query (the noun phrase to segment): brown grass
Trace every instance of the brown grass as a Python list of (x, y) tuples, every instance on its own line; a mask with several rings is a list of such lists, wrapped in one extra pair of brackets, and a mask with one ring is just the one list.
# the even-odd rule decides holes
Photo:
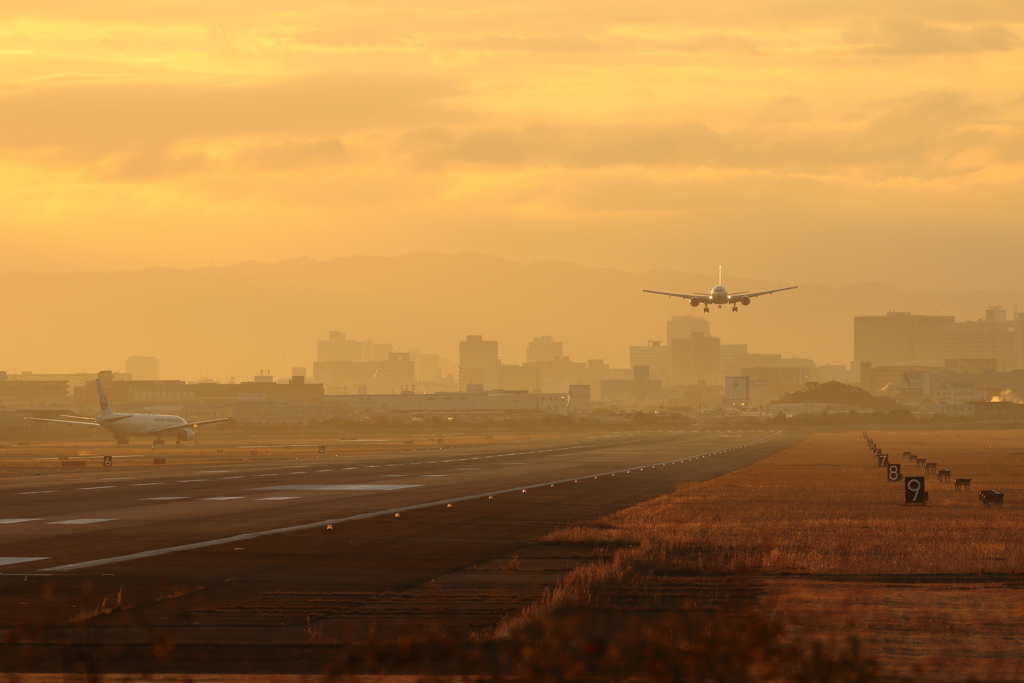
[[(909, 449), (953, 471), (953, 477), (972, 477), (973, 492), (954, 492), (952, 484), (939, 484), (933, 475), (926, 478), (930, 499), (928, 506), (903, 506), (902, 485), (888, 483), (858, 433), (815, 435), (797, 446), (744, 469), (708, 482), (681, 485), (675, 492), (606, 517), (600, 525), (573, 525), (549, 535), (548, 541), (636, 545), (628, 555), (645, 564), (646, 571), (657, 573), (957, 574), (1024, 573), (1024, 456), (1015, 454), (1024, 442), (1024, 433), (1017, 431), (909, 434), (874, 434), (877, 443), (911, 476), (925, 473), (897, 455)], [(1007, 493), (1004, 508), (986, 508), (977, 500), (977, 490), (992, 487)]]
[[(658, 597), (709, 581), (755, 589), (744, 613), (780, 629), (784, 641), (830, 652), (851, 636), (893, 676), (908, 676), (916, 680), (1022, 680), (1024, 663), (1019, 656), (1024, 639), (1018, 628), (1024, 607), (1016, 577), (984, 579), (983, 574), (1024, 574), (1024, 431), (872, 433), (876, 441), (909, 476), (926, 472), (901, 457), (908, 450), (952, 471), (952, 477), (971, 477), (973, 492), (958, 492), (927, 474), (928, 506), (903, 506), (903, 485), (888, 483), (859, 433), (813, 435), (800, 444), (749, 467), (708, 482), (683, 484), (672, 493), (592, 522), (563, 528), (546, 537), (548, 541), (617, 548), (611, 559), (576, 568), (539, 601), (501, 622), (494, 631), (497, 638), (515, 639), (580, 610), (612, 614), (672, 614), (675, 610), (708, 609), (723, 619), (736, 604), (701, 604)], [(986, 508), (977, 499), (979, 489), (998, 488), (1007, 495), (1004, 508)]]

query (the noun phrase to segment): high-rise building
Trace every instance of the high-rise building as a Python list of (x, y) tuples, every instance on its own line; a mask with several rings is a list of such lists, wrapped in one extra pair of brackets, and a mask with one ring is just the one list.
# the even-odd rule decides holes
[(703, 382), (707, 384), (721, 384), (723, 380), (721, 373), (721, 343), (719, 338), (706, 336), (700, 332), (693, 332), (689, 338), (676, 338), (671, 340), (670, 347), (672, 363), (672, 381), (674, 385), (693, 385)]
[(534, 338), (527, 346), (527, 362), (544, 362), (559, 359), (563, 356), (563, 342), (555, 341), (551, 335)]
[(883, 316), (858, 316), (854, 318), (854, 363), (870, 362), (873, 366), (942, 366), (946, 357), (945, 342), (946, 333), (954, 325), (954, 317), (947, 316), (912, 315), (908, 312), (889, 312)]
[(478, 368), (497, 367), (501, 365), (498, 353), (498, 341), (484, 341), (482, 335), (468, 335), (465, 340), (459, 343), (459, 368)]
[(441, 360), (439, 354), (427, 354), (421, 353), (412, 349), (409, 353), (411, 359), (415, 365), (417, 382), (432, 382), (441, 378)]
[(1007, 319), (1006, 311), (1000, 307), (991, 307), (986, 312), (984, 318), (972, 321), (955, 322), (952, 316), (913, 315), (903, 312), (891, 312), (883, 316), (862, 316), (854, 318), (854, 364), (871, 363), (872, 367), (944, 367), (948, 361), (954, 361), (954, 365), (969, 366), (973, 360), (987, 360), (1001, 371), (1009, 371), (1024, 367), (1024, 350), (1021, 346), (1020, 316), (1014, 322)]
[(648, 366), (650, 378), (662, 380), (665, 385), (671, 383), (671, 349), (660, 341), (648, 341), (647, 346), (630, 346), (630, 367)]
[(324, 362), (364, 362), (363, 353), (364, 342), (355, 340), (347, 340), (344, 332), (336, 331), (330, 331), (328, 340), (317, 341), (317, 361)]
[(748, 355), (748, 344), (722, 344), (720, 348), (721, 360), (721, 372), (724, 377), (738, 376), (740, 370), (744, 364), (751, 365), (745, 361)]
[(1000, 371), (1009, 371), (1019, 368), (1015, 346), (1015, 334), (1014, 325), (1007, 321), (1006, 311), (1000, 307), (992, 307), (987, 310), (984, 319), (956, 323), (948, 328), (945, 338), (945, 361), (955, 361), (959, 365), (965, 365), (968, 360), (987, 360)]
[(694, 316), (674, 316), (667, 322), (667, 343), (670, 347), (673, 339), (690, 339), (693, 333), (700, 333), (706, 337), (711, 337), (710, 324), (707, 319)]
[(142, 356), (133, 356), (126, 359), (125, 371), (131, 375), (133, 380), (140, 381), (156, 381), (160, 379), (159, 360), (154, 357)]

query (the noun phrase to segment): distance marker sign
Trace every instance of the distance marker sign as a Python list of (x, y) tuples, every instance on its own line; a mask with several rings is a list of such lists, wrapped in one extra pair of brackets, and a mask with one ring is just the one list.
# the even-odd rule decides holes
[(904, 486), (905, 494), (905, 504), (924, 504), (926, 499), (925, 488), (925, 477), (920, 476), (914, 477), (906, 477)]
[(902, 481), (901, 466), (902, 465), (894, 463), (888, 465), (887, 474), (888, 481), (893, 482), (897, 482)]

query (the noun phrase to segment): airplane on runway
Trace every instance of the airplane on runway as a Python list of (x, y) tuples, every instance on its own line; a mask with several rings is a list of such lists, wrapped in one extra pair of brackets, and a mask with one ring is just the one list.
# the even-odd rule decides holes
[(737, 312), (739, 303), (745, 306), (750, 304), (751, 299), (759, 296), (799, 288), (795, 286), (757, 292), (741, 292), (730, 294), (722, 283), (722, 269), (719, 265), (719, 284), (713, 288), (709, 294), (681, 294), (648, 290), (643, 290), (643, 292), (688, 299), (692, 307), (704, 306), (704, 313), (709, 312), (710, 305), (716, 305), (720, 308), (724, 305), (732, 305), (733, 312)]
[(61, 416), (69, 419), (25, 418), (34, 421), (51, 422), (96, 428), (101, 427), (111, 432), (118, 444), (128, 444), (128, 436), (151, 436), (158, 440), (163, 436), (175, 436), (178, 443), (195, 439), (195, 430), (200, 425), (226, 421), (230, 418), (224, 418), (195, 422), (190, 422), (179, 416), (173, 415), (134, 413), (117, 413), (111, 408), (101, 381), (97, 379), (96, 384), (101, 412), (97, 417), (91, 418), (72, 416)]

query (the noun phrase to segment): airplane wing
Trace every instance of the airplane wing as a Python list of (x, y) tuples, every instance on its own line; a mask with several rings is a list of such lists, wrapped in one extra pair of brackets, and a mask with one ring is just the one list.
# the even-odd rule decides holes
[(711, 301), (710, 296), (702, 294), (683, 294), (664, 292), (649, 290), (642, 290), (643, 292), (663, 295), (671, 297), (677, 297), (686, 299), (697, 300), (701, 302), (710, 303)]
[(194, 422), (190, 422), (186, 424), (173, 426), (164, 428), (147, 431), (146, 434), (154, 434), (171, 431), (184, 428), (194, 428), (200, 425), (222, 422), (231, 419), (229, 418), (221, 418), (212, 420)]
[(26, 417), (27, 420), (49, 422), (86, 426), (91, 427), (98, 427), (103, 426), (94, 421), (76, 420), (66, 420), (42, 418)]
[(730, 294), (730, 300), (735, 298), (736, 299), (744, 297), (752, 298), (767, 294), (771, 294), (778, 292), (790, 290), (798, 288), (798, 285), (789, 287), (753, 293), (742, 293)]

